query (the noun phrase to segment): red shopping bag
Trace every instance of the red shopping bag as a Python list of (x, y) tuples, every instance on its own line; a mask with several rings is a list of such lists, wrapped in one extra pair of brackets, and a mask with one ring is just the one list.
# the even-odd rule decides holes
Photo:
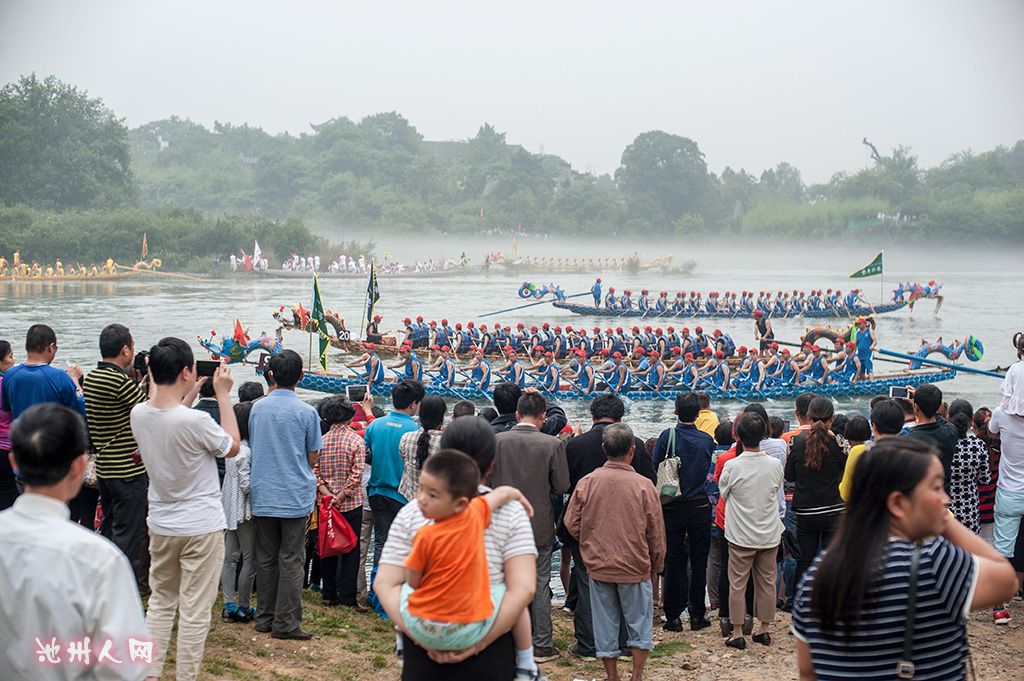
[(319, 557), (326, 558), (340, 555), (349, 552), (358, 546), (359, 539), (340, 511), (332, 505), (332, 496), (323, 496), (319, 510), (318, 537), (318, 547)]

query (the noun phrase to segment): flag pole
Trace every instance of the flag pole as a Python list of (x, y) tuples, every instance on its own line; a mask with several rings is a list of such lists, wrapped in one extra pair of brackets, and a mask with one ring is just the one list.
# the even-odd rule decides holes
[(371, 265), (368, 277), (368, 284), (364, 296), (364, 311), (362, 314), (360, 322), (360, 329), (359, 340), (365, 340), (365, 332), (370, 320), (364, 321), (368, 314), (369, 295), (370, 287), (372, 283), (374, 266), (374, 261), (371, 256)]
[(884, 293), (884, 248), (882, 254), (882, 260), (880, 274), (880, 298), (879, 303), (880, 305), (885, 304)]
[[(313, 342), (313, 334), (312, 329), (310, 329), (309, 338), (309, 346), (307, 358), (307, 371), (311, 371), (311, 362)], [(315, 308), (316, 274), (314, 271), (314, 298), (311, 304), (308, 324), (312, 327), (314, 325), (313, 310)]]

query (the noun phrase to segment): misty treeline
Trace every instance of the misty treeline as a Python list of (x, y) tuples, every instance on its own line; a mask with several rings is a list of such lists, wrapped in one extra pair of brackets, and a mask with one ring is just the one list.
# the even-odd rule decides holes
[[(909, 148), (897, 147), (885, 156), (864, 140), (873, 163), (856, 173), (836, 173), (828, 183), (806, 186), (798, 169), (784, 161), (758, 175), (726, 167), (720, 175), (711, 172), (696, 141), (662, 131), (642, 132), (624, 151), (614, 176), (579, 173), (558, 156), (532, 153), (506, 142), (505, 134), (486, 122), (470, 140), (429, 142), (398, 112), (369, 115), (358, 122), (342, 117), (311, 126), (309, 133), (271, 135), (259, 128), (216, 123), (212, 129), (174, 117), (129, 130), (101, 101), (52, 77), (42, 80), (33, 75), (0, 89), (0, 214), (0, 252), (13, 224), (50, 225), (39, 233), (69, 232), (75, 241), (88, 240), (109, 249), (147, 229), (159, 233), (176, 259), (234, 250), (244, 232), (259, 233), (262, 247), (280, 256), (327, 245), (310, 231), (358, 236), (390, 230), (424, 233), (466, 233), (489, 229), (572, 235), (830, 237), (887, 240), (976, 237), (1002, 239), (1024, 236), (1024, 142), (982, 153), (960, 152), (933, 169), (921, 169)], [(48, 247), (60, 249), (60, 236), (54, 235)]]

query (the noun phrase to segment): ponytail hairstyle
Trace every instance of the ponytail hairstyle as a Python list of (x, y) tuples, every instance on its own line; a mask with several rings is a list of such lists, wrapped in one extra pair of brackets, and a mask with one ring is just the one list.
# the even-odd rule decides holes
[(949, 405), (947, 418), (956, 428), (958, 432), (958, 439), (965, 439), (973, 421), (974, 413), (972, 405), (966, 400), (960, 399), (956, 399)]
[(417, 440), (417, 446), (416, 461), (417, 471), (422, 470), (423, 465), (429, 454), (431, 436), (430, 431), (440, 430), (443, 424), (446, 409), (446, 405), (443, 399), (436, 395), (426, 395), (421, 402), (419, 412), (421, 431)]
[(852, 637), (869, 593), (881, 576), (891, 520), (888, 509), (888, 498), (894, 491), (910, 497), (923, 479), (937, 455), (935, 448), (920, 440), (903, 437), (882, 439), (863, 454), (854, 469), (851, 489), (846, 508), (836, 534), (821, 559), (811, 585), (811, 613), (819, 619), (823, 632), (838, 632), (841, 628), (848, 641)]
[(1018, 359), (1024, 359), (1024, 330), (1015, 334), (1013, 338), (1013, 344), (1017, 352)]
[(813, 470), (820, 470), (824, 459), (829, 450), (830, 440), (830, 425), (834, 415), (834, 407), (831, 399), (821, 396), (817, 396), (811, 402), (808, 408), (808, 417), (811, 422), (810, 428), (802, 437), (805, 446), (804, 457), (804, 462), (807, 468)]

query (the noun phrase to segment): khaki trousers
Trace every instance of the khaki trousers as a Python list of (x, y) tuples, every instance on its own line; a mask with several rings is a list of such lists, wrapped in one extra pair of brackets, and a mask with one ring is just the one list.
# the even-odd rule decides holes
[(729, 620), (734, 623), (742, 623), (746, 615), (746, 588), (748, 580), (752, 575), (754, 588), (754, 611), (753, 616), (763, 623), (770, 623), (774, 621), (776, 600), (775, 591), (775, 578), (777, 547), (765, 549), (753, 549), (738, 546), (730, 542), (729, 547), (728, 573), (729, 583)]
[(148, 605), (146, 624), (154, 642), (154, 661), (149, 675), (161, 676), (176, 612), (178, 616), (178, 630), (176, 648), (176, 681), (192, 681), (198, 678), (211, 621), (211, 610), (218, 593), (219, 577), (224, 558), (224, 530), (194, 536), (168, 537), (149, 532), (150, 563), (149, 582), (152, 592)]

